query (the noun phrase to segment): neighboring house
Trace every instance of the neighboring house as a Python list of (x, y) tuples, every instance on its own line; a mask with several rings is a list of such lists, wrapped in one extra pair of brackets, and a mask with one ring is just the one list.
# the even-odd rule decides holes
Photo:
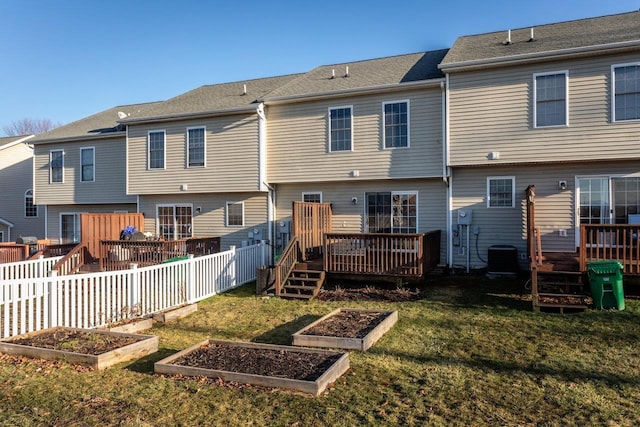
[(522, 259), (526, 257), (526, 235), (524, 213), (524, 192), (528, 185), (536, 186), (536, 223), (540, 228), (544, 251), (574, 252), (579, 243), (579, 225), (586, 223), (626, 223), (637, 220), (640, 209), (640, 141), (640, 12), (622, 14), (485, 34), (459, 37), (439, 67), (446, 73), (448, 93), (447, 166), (451, 168), (451, 217), (455, 229), (458, 211), (467, 211), (471, 217), (471, 244), (466, 246), (463, 226), (461, 235), (451, 240), (449, 259), (451, 265), (468, 265), (466, 256), (472, 251), (469, 261), (472, 268), (485, 266), (488, 246), (497, 245), (516, 245)]
[(145, 216), (145, 229), (167, 239), (214, 236), (221, 237), (221, 247), (225, 249), (232, 245), (240, 246), (255, 240), (271, 240), (274, 201), (266, 176), (267, 139), (264, 106), (260, 100), (264, 95), (294, 79), (297, 75), (277, 77), (204, 86), (158, 104), (144, 113), (120, 121), (127, 126), (127, 194), (139, 197), (139, 209)]
[(42, 208), (34, 203), (32, 178), (33, 164), (32, 158), (33, 150), (31, 143), (34, 135), (23, 136), (5, 137), (0, 138), (0, 181), (1, 185), (0, 194), (0, 242), (14, 241), (21, 236), (34, 236), (40, 238), (44, 238), (44, 216)]
[(447, 50), (434, 51), (341, 64), (320, 66), (266, 95), (268, 181), (277, 193), (277, 246), (282, 247), (288, 236), (293, 201), (327, 202), (332, 204), (334, 232), (415, 233), (446, 228), (446, 186), (444, 182), (443, 145), (444, 77), (437, 67)]
[(145, 110), (153, 107), (157, 103), (149, 103), (116, 107), (55, 129), (30, 140), (34, 147), (34, 172), (35, 202), (42, 207), (42, 215), (46, 222), (45, 237), (56, 243), (80, 242), (80, 224), (79, 217), (80, 213), (107, 212), (137, 212), (137, 196), (126, 194), (126, 127), (117, 123), (119, 119), (129, 115), (144, 114)]

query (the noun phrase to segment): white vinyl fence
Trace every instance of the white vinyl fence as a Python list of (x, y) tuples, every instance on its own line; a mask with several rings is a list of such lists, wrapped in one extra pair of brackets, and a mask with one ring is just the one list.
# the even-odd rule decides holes
[(4, 280), (40, 278), (48, 276), (49, 272), (58, 261), (64, 257), (59, 256), (58, 257), (44, 258), (45, 257), (35, 260), (30, 260), (18, 262), (0, 264), (0, 283)]
[(95, 328), (126, 319), (143, 316), (185, 304), (196, 302), (255, 280), (257, 268), (266, 263), (266, 243), (230, 250), (216, 254), (153, 266), (119, 271), (59, 276), (52, 274), (48, 277), (30, 277), (26, 273), (21, 276), (0, 281), (0, 338), (7, 337), (57, 326), (85, 328)]

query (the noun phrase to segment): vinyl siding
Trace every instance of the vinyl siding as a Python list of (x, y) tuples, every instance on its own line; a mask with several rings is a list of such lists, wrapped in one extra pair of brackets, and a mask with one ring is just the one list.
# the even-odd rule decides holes
[[(191, 204), (193, 208), (193, 235), (200, 237), (221, 237), (221, 250), (227, 250), (231, 244), (241, 248), (243, 241), (248, 241), (248, 233), (256, 228), (261, 229), (265, 241), (268, 237), (267, 220), (267, 197), (266, 193), (251, 192), (253, 193), (232, 193), (208, 194), (140, 196), (140, 212), (144, 212), (145, 220), (145, 230), (157, 233), (156, 222), (156, 216), (157, 212), (156, 205), (161, 204)], [(244, 227), (226, 227), (226, 202), (244, 202)], [(200, 214), (195, 213), (196, 207), (201, 207)]]
[(40, 238), (44, 236), (44, 207), (39, 205), (38, 217), (25, 217), (25, 191), (32, 189), (33, 175), (33, 151), (23, 142), (1, 150), (0, 151), (0, 217), (14, 225), (11, 229), (5, 228), (4, 239), (13, 241), (20, 236), (36, 236)]
[[(338, 183), (328, 182), (288, 184), (277, 185), (277, 209), (276, 216), (278, 221), (291, 221), (293, 201), (302, 201), (302, 192), (322, 192), (322, 201), (332, 204), (333, 232), (359, 233), (364, 231), (364, 218), (366, 205), (364, 196), (366, 192), (403, 191), (413, 191), (418, 192), (418, 232), (425, 232), (435, 230), (442, 230), (441, 253), (441, 259), (444, 264), (446, 257), (446, 187), (440, 179), (426, 179), (422, 180), (393, 180), (362, 182), (342, 182)], [(358, 205), (353, 205), (351, 201), (353, 197), (357, 197)]]
[(60, 213), (112, 213), (116, 211), (126, 211), (131, 213), (136, 212), (137, 207), (136, 204), (123, 204), (85, 205), (80, 204), (74, 205), (51, 205), (47, 206), (47, 234), (46, 238), (50, 239), (53, 244), (59, 243), (60, 239)]
[[(354, 181), (394, 178), (435, 177), (442, 176), (442, 106), (441, 91), (438, 87), (413, 91), (353, 97), (291, 104), (268, 106), (267, 113), (268, 152), (267, 157), (269, 183), (280, 183), (330, 181), (341, 181), (349, 177), (352, 171), (357, 170), (360, 175), (349, 180)], [(383, 149), (382, 132), (382, 102), (409, 100), (410, 122), (410, 148)], [(352, 105), (353, 125), (352, 151), (328, 152), (328, 108)]]
[[(640, 130), (640, 121), (632, 121), (611, 123), (610, 116), (611, 94), (611, 65), (638, 61), (637, 56), (624, 55), (594, 57), (586, 59), (539, 63), (531, 65), (455, 74), (450, 75), (450, 165), (464, 165), (503, 164), (529, 162), (557, 162), (581, 160), (620, 159), (640, 158), (636, 136)], [(569, 105), (568, 126), (541, 128), (533, 128), (533, 74), (564, 71), (568, 70)], [(499, 160), (487, 160), (488, 152), (499, 152)]]
[[(535, 185), (536, 191), (535, 205), (536, 225), (540, 228), (543, 250), (547, 252), (575, 252), (577, 215), (576, 200), (576, 177), (608, 175), (626, 175), (639, 174), (640, 170), (634, 162), (608, 162), (543, 165), (466, 168), (454, 169), (452, 179), (452, 224), (456, 226), (458, 209), (473, 210), (472, 226), (480, 229), (477, 250), (475, 236), (471, 232), (471, 268), (483, 268), (487, 260), (488, 248), (493, 245), (514, 245), (520, 254), (526, 254), (526, 215), (525, 190), (530, 185)], [(487, 208), (487, 177), (515, 176), (515, 208)], [(454, 264), (461, 266), (466, 264), (466, 255), (458, 254), (458, 247), (453, 247)], [(558, 181), (567, 181), (567, 190), (560, 190)], [(567, 230), (567, 237), (560, 237), (559, 230)], [(521, 268), (527, 268), (526, 261), (521, 261)]]
[[(159, 194), (174, 194), (183, 192), (181, 185), (187, 184), (187, 193), (228, 192), (241, 192), (259, 190), (258, 122), (257, 115), (252, 115), (235, 115), (206, 119), (130, 126), (128, 133), (128, 193), (144, 195)], [(187, 128), (206, 126), (206, 167), (187, 168)], [(147, 165), (147, 139), (148, 131), (166, 130), (165, 149), (165, 169), (148, 170)]]
[[(121, 138), (79, 141), (61, 143), (41, 144), (35, 145), (35, 195), (37, 203), (51, 205), (130, 203), (135, 203), (136, 197), (125, 195), (125, 179), (126, 163), (125, 140)], [(94, 182), (81, 182), (80, 150), (87, 147), (95, 147), (95, 159)], [(51, 150), (64, 150), (64, 174), (62, 183), (50, 183), (49, 169), (50, 155)]]

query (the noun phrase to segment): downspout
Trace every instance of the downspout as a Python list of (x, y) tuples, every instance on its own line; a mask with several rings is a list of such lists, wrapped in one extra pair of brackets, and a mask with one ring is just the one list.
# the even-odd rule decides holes
[(452, 184), (450, 162), (450, 155), (449, 142), (450, 138), (449, 119), (449, 107), (450, 101), (449, 97), (450, 83), (448, 72), (445, 76), (445, 81), (441, 86), (442, 93), (443, 129), (443, 181), (447, 184), (446, 211), (446, 225), (447, 247), (447, 259), (450, 270), (453, 267), (452, 220)]
[(273, 211), (275, 206), (275, 189), (267, 183), (267, 175), (266, 171), (267, 165), (267, 140), (266, 117), (264, 107), (264, 103), (260, 103), (256, 110), (258, 118), (258, 147), (259, 191), (268, 191), (267, 198), (267, 241), (269, 246), (268, 253), (273, 265), (275, 255), (273, 250), (274, 234), (274, 215)]
[[(128, 157), (129, 147), (128, 149), (129, 142), (128, 125), (126, 125), (125, 132), (125, 194), (129, 196), (129, 168)], [(139, 202), (138, 204), (138, 213), (139, 211)]]

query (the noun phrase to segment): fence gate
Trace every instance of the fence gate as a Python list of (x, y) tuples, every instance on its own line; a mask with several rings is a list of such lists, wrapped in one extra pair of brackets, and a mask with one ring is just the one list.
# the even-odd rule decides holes
[(316, 203), (293, 201), (292, 224), (292, 235), (298, 237), (303, 260), (321, 256), (324, 245), (324, 234), (332, 231), (332, 216), (331, 205), (328, 203)]

